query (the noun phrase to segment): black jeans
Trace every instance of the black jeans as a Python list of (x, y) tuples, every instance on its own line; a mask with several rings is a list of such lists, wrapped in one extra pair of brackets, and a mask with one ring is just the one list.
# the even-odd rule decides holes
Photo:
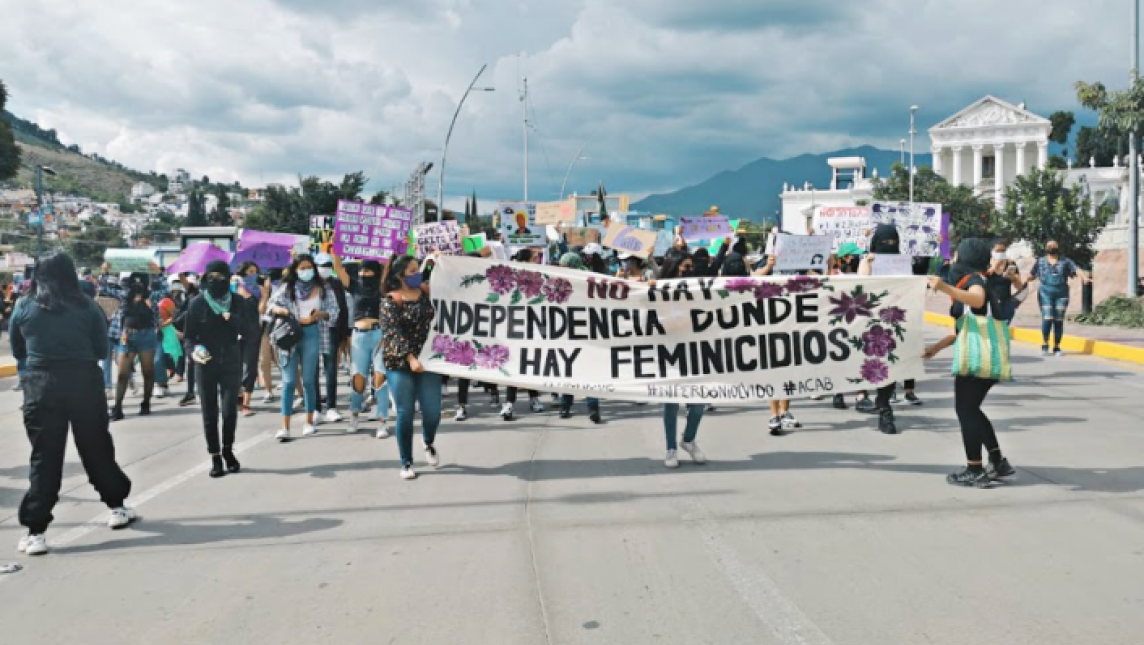
[[(566, 411), (570, 411), (574, 402), (574, 395), (566, 394), (561, 396), (561, 410)], [(599, 404), (599, 399), (594, 397), (587, 397), (586, 401), (588, 409), (590, 413), (598, 413), (600, 409)]]
[(959, 376), (955, 378), (955, 408), (960, 424), (967, 460), (973, 462), (982, 461), (982, 445), (990, 452), (996, 451), (999, 457), (999, 444), (992, 424), (981, 408), (986, 396), (997, 381)]
[(259, 364), (261, 345), (261, 333), (259, 335), (248, 339), (244, 337), (240, 342), (240, 349), (242, 357), (242, 379), (241, 384), (244, 392), (249, 394), (253, 392), (259, 371)]
[(219, 428), (220, 411), (222, 419), (222, 448), (230, 448), (234, 445), (237, 422), (239, 392), (242, 376), (242, 364), (240, 351), (236, 346), (216, 355), (205, 365), (195, 363), (201, 394), (201, 409), (208, 452), (213, 455), (220, 455)]
[(184, 358), (187, 362), (187, 374), (186, 378), (187, 386), (187, 396), (195, 396), (196, 392), (196, 374), (198, 370), (195, 367), (196, 363), (191, 359), (194, 349), (194, 344), (189, 341), (184, 341)]
[[(507, 389), (506, 398), (506, 402), (510, 404), (515, 404), (517, 397), (518, 387), (509, 386)], [(539, 392), (534, 390), (528, 390), (528, 393), (530, 400), (535, 399), (539, 396)]]
[(23, 378), (24, 390), (23, 416), (27, 435), (32, 447), (28, 491), (20, 505), (19, 522), (34, 534), (44, 533), (53, 519), (52, 511), (59, 498), (69, 425), (74, 435), (74, 441), (84, 469), (103, 502), (110, 508), (121, 507), (131, 490), (131, 482), (116, 463), (114, 445), (108, 429), (109, 417), (103, 386), (103, 376), (98, 363), (93, 362), (62, 365), (47, 369), (29, 368)]
[(337, 401), (337, 389), (339, 376), (338, 371), (338, 349), (335, 344), (331, 353), (322, 356), (322, 367), (325, 372), (326, 395), (324, 408), (320, 406), (319, 409), (326, 409), (324, 410), (336, 409)]

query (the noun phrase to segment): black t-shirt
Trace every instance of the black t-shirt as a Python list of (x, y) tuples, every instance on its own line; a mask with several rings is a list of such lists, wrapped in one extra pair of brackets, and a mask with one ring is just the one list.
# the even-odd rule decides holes
[(216, 358), (237, 350), (239, 335), (244, 324), (245, 310), (239, 296), (232, 296), (231, 315), (229, 319), (225, 319), (211, 309), (204, 297), (200, 295), (194, 298), (188, 306), (185, 337), (193, 345), (202, 345)]
[(380, 315), (379, 313), (381, 297), (380, 286), (371, 293), (367, 291), (363, 283), (360, 278), (356, 278), (351, 281), (349, 292), (353, 295), (354, 311), (354, 322), (365, 319), (379, 319)]
[[(987, 297), (985, 306), (978, 308), (971, 308), (972, 314), (984, 316), (988, 311), (988, 303), (991, 299), (989, 296), (989, 287), (986, 282), (985, 278), (978, 274), (974, 274), (963, 284), (957, 287), (963, 290), (968, 290), (974, 286), (979, 286), (985, 289)], [(951, 308), (950, 313), (951, 317), (958, 318), (962, 317), (965, 312), (965, 305), (960, 302), (954, 302)]]
[(123, 328), (134, 330), (152, 328), (155, 326), (154, 315), (153, 310), (143, 301), (131, 300), (124, 305), (123, 322)]

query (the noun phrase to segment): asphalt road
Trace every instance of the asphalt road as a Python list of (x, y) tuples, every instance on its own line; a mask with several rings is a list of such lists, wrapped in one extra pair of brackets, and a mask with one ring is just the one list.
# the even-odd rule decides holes
[(981, 639), (1011, 645), (1139, 644), (1144, 633), (1144, 370), (1082, 357), (1045, 360), (1022, 347), (1016, 352), (1018, 382), (996, 389), (986, 404), (1020, 480), (988, 491), (950, 488), (943, 476), (963, 462), (946, 361), (932, 363), (932, 379), (918, 387), (926, 405), (900, 410), (901, 436), (879, 435), (871, 418), (829, 409), (828, 402), (795, 404), (804, 429), (783, 439), (768, 436), (763, 411), (727, 408), (706, 416), (698, 439), (711, 463), (666, 471), (660, 408), (604, 402), (605, 426), (590, 426), (581, 405), (572, 420), (518, 410), (518, 421), (503, 423), (478, 392), (468, 422), (445, 421), (438, 442), (443, 464), (412, 483), (398, 479), (395, 442), (328, 429), (319, 436), (280, 446), (269, 438), (278, 423), (269, 409), (239, 424), (244, 473), (211, 481), (197, 408), (180, 409), (167, 399), (149, 420), (131, 418), (113, 427), (120, 458), (135, 485), (132, 500), (144, 518), (135, 527), (115, 533), (72, 451), (47, 555), (36, 560), (16, 554), (16, 508), (24, 490), (27, 452), (16, 393), (0, 393), (0, 561), (20, 562), (25, 570), (0, 576), (0, 644), (250, 643), (603, 644), (677, 643), (842, 645), (960, 643)]

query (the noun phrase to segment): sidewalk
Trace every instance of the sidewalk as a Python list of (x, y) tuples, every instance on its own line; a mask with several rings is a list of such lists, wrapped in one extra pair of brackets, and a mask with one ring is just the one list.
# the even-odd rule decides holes
[[(1067, 352), (1085, 354), (1144, 364), (1144, 330), (1138, 330), (1112, 327), (1085, 325), (1069, 320), (1065, 325), (1065, 338), (1060, 347)], [(1033, 294), (1019, 309), (1011, 327), (1012, 339), (1037, 345), (1042, 345), (1040, 312)], [(932, 324), (952, 327), (953, 321), (949, 316), (950, 302), (948, 296), (928, 293), (926, 304), (926, 321)], [(1070, 316), (1080, 312), (1079, 302), (1070, 306)]]

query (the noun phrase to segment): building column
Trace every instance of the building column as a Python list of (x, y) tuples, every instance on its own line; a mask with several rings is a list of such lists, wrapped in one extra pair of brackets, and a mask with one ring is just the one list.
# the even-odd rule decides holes
[(952, 184), (959, 187), (962, 183), (962, 166), (963, 162), (962, 157), (963, 146), (953, 146), (951, 149), (953, 154), (952, 163)]
[(943, 161), (942, 156), (944, 149), (934, 145), (931, 150), (933, 161), (932, 165), (934, 173), (940, 176), (943, 176)]
[(1016, 168), (1015, 177), (1019, 177), (1025, 174), (1028, 169), (1026, 165), (1026, 148), (1027, 142), (1018, 142), (1016, 145)]
[(1002, 206), (1003, 202), (1003, 195), (1005, 187), (1005, 183), (1004, 164), (1005, 160), (1004, 155), (1005, 144), (996, 144), (993, 146), (995, 154), (995, 202), (999, 210)]
[(982, 182), (983, 176), (983, 152), (984, 146), (980, 144), (976, 144), (972, 146), (973, 152), (973, 175), (971, 188), (975, 191), (978, 185)]
[(1045, 142), (1037, 142), (1038, 150), (1038, 166), (1042, 171), (1047, 167), (1048, 159), (1048, 148), (1049, 144), (1046, 140)]

